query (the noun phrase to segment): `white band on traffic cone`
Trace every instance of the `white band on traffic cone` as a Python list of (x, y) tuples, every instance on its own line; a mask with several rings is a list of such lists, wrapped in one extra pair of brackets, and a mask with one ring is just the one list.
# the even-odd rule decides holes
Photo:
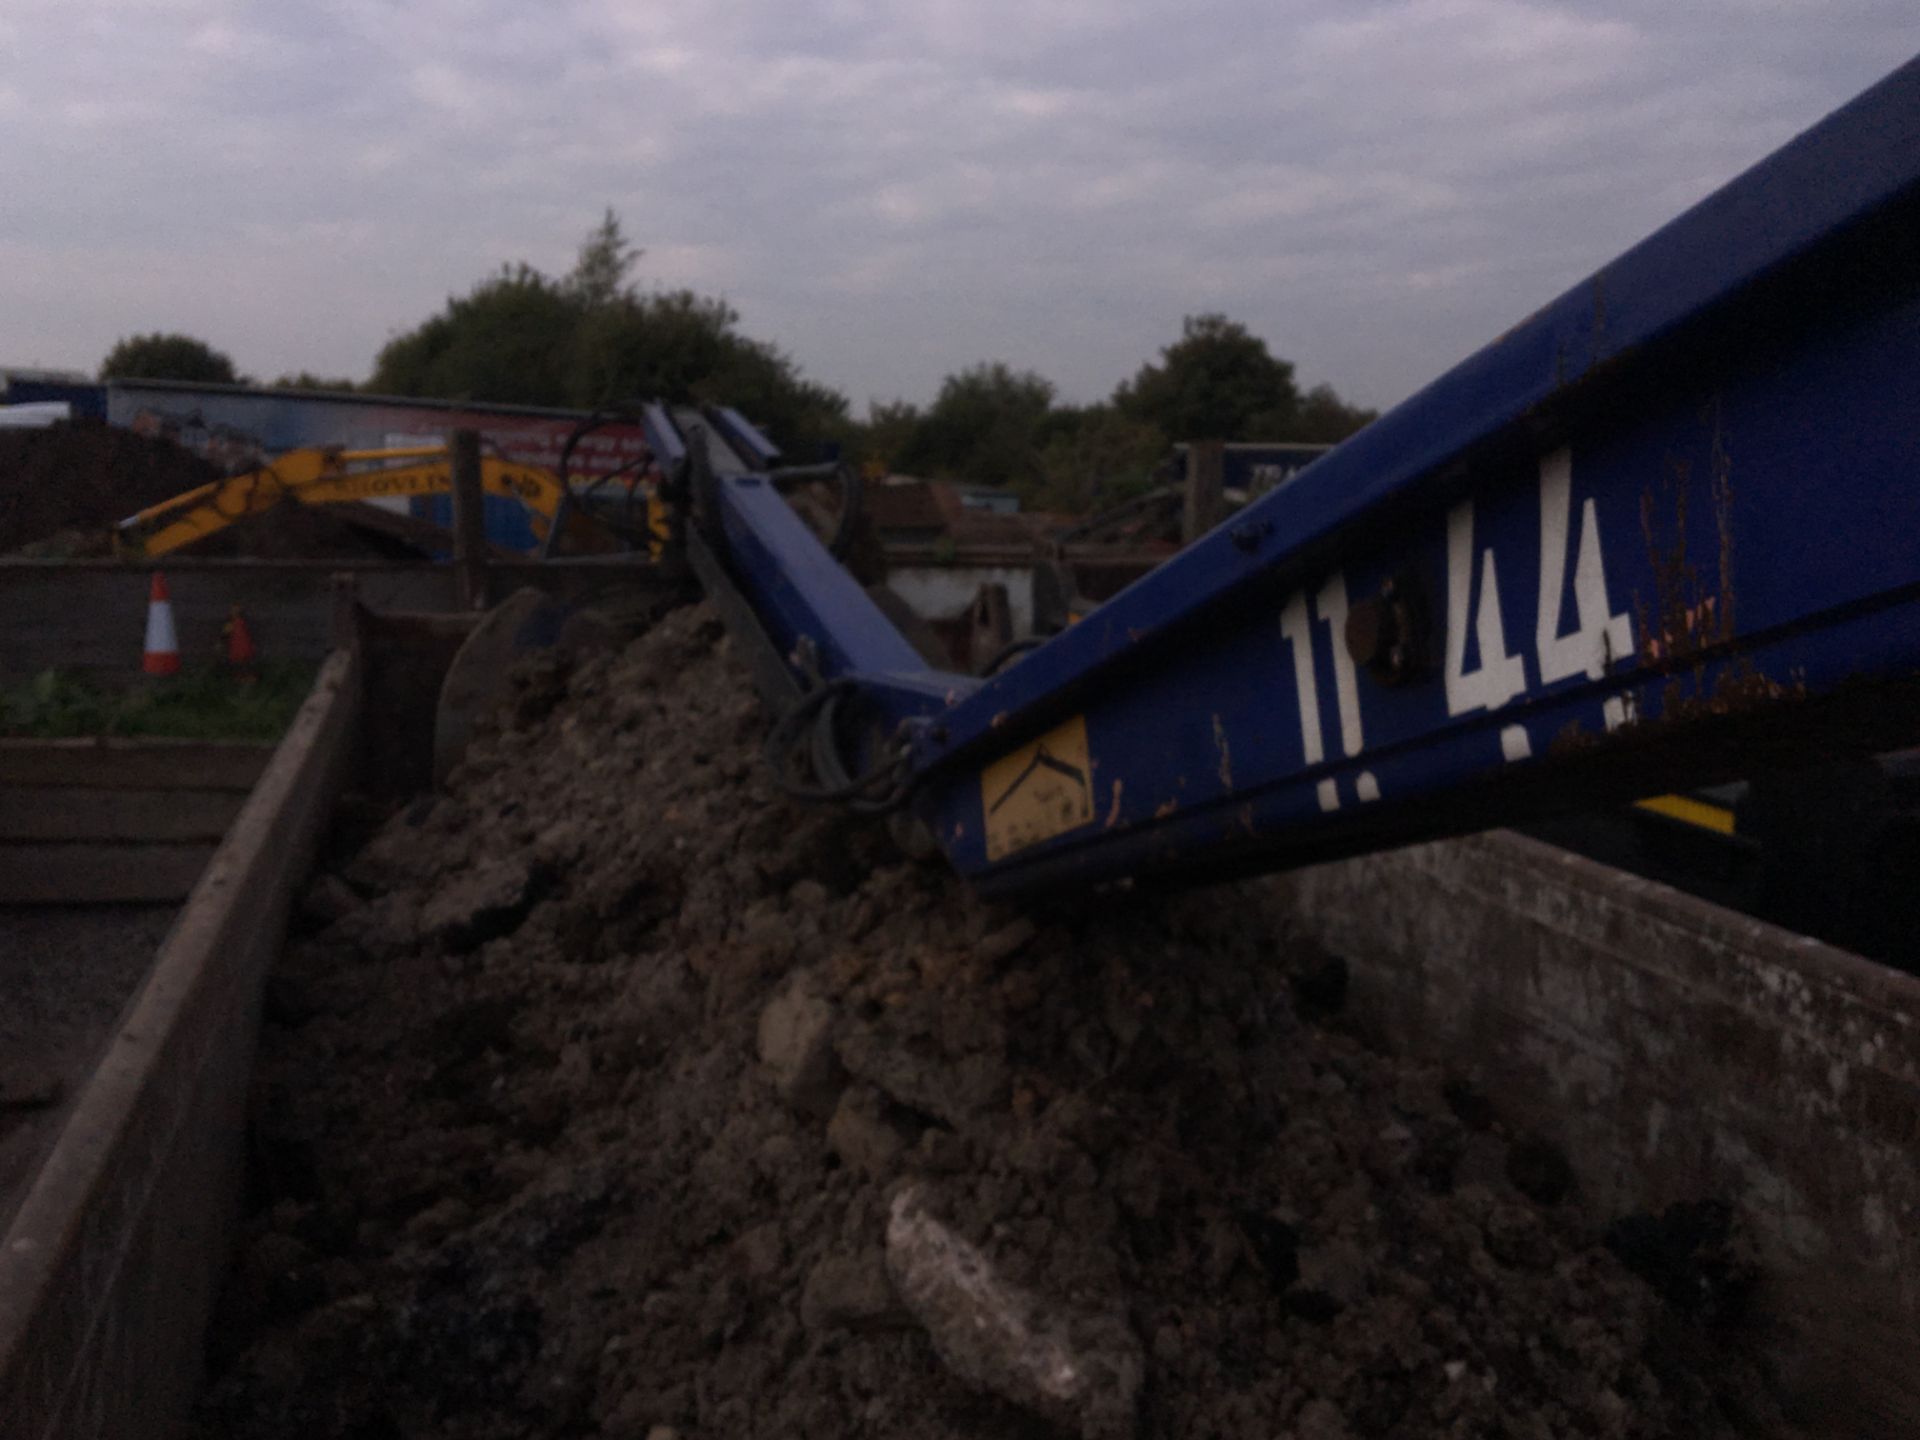
[(153, 576), (147, 615), (143, 672), (150, 675), (170, 675), (180, 670), (180, 650), (175, 620), (164, 576), (156, 571)]

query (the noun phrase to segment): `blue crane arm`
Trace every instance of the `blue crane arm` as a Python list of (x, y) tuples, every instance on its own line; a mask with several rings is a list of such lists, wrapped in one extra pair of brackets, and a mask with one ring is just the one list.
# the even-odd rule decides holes
[(986, 681), (929, 670), (760, 475), (723, 476), (707, 485), (705, 544), (801, 687), (839, 679), (912, 782), (910, 802), (956, 867), (987, 891), (1014, 893), (1137, 875), (1201, 879), (1331, 857), (1734, 772), (1779, 745), (1890, 745), (1920, 735), (1920, 62), (1908, 64), (1004, 672)]

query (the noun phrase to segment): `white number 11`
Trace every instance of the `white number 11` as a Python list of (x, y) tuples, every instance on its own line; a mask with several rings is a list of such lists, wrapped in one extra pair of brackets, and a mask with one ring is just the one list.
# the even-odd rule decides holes
[[(1364, 745), (1356, 668), (1343, 640), (1349, 607), (1343, 572), (1335, 571), (1318, 592), (1313, 605), (1320, 621), (1329, 628), (1343, 751), (1349, 757), (1359, 754)], [(1313, 636), (1305, 592), (1296, 592), (1281, 613), (1280, 627), (1283, 637), (1291, 643), (1305, 765), (1321, 764), (1325, 757), (1313, 652)]]

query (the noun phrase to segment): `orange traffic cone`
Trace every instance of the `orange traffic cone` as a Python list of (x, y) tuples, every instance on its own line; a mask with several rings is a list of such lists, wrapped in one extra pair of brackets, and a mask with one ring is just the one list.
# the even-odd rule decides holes
[(162, 676), (178, 673), (181, 662), (177, 629), (164, 575), (156, 570), (152, 577), (146, 628), (143, 670), (147, 675)]
[(253, 667), (257, 652), (246, 620), (240, 607), (235, 605), (230, 608), (229, 617), (222, 631), (226, 639), (226, 660), (229, 668), (241, 678), (249, 680), (253, 678)]

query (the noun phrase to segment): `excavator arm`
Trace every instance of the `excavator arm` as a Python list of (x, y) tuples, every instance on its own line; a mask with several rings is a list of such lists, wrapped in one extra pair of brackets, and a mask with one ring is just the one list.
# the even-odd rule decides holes
[[(452, 459), (444, 446), (357, 450), (317, 446), (291, 451), (256, 469), (190, 490), (143, 510), (119, 523), (115, 538), (119, 547), (148, 556), (165, 555), (196, 543), (248, 516), (264, 513), (286, 500), (315, 506), (451, 493)], [(485, 493), (519, 501), (529, 513), (535, 535), (544, 538), (560, 513), (566, 492), (557, 478), (546, 470), (488, 455), (481, 459), (481, 488)]]

